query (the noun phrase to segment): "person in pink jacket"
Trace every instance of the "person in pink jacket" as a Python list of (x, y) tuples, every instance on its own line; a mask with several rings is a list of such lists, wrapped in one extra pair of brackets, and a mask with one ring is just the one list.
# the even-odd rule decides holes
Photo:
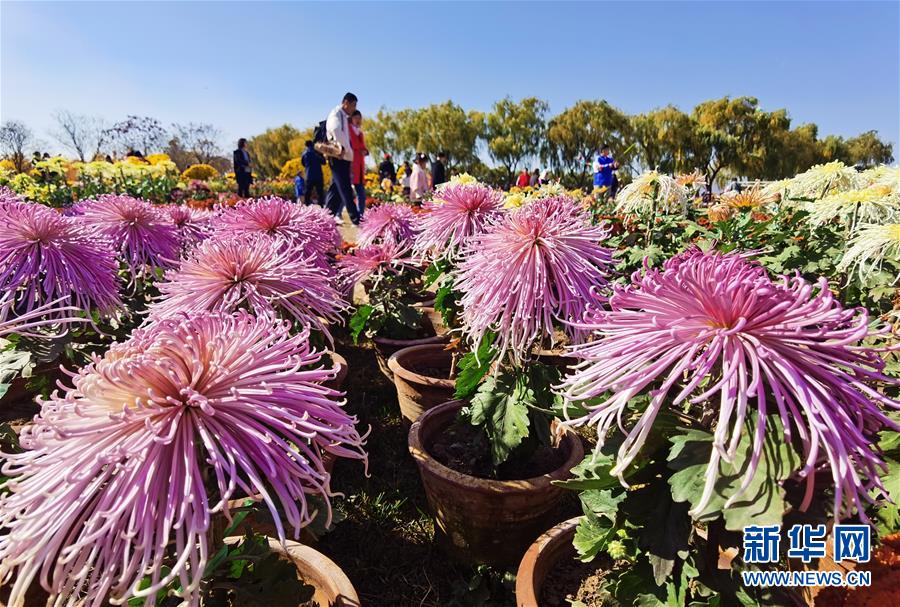
[(425, 154), (419, 153), (415, 158), (410, 179), (410, 200), (416, 204), (421, 204), (425, 195), (430, 189), (429, 177), (426, 168), (428, 162), (428, 158)]

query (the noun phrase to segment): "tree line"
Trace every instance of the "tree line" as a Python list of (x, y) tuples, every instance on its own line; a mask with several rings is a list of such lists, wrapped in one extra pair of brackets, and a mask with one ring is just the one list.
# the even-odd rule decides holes
[[(769, 180), (795, 175), (818, 163), (839, 160), (850, 165), (870, 166), (894, 161), (892, 145), (881, 140), (874, 129), (849, 138), (836, 135), (820, 136), (817, 125), (808, 122), (793, 127), (787, 109), (763, 110), (755, 97), (727, 97), (701, 102), (687, 113), (672, 105), (632, 115), (603, 100), (582, 100), (551, 117), (548, 103), (532, 96), (516, 101), (508, 97), (495, 102), (489, 112), (467, 110), (451, 101), (414, 109), (382, 110), (364, 118), (364, 128), (374, 164), (386, 152), (398, 161), (411, 158), (417, 151), (432, 155), (444, 150), (453, 170), (466, 171), (492, 184), (510, 184), (519, 168), (549, 167), (569, 187), (589, 185), (593, 154), (606, 142), (627, 174), (652, 168), (671, 173), (701, 170), (710, 184), (732, 176)], [(221, 132), (211, 124), (174, 124), (168, 129), (151, 117), (132, 116), (108, 126), (96, 118), (58, 111), (51, 136), (83, 161), (111, 151), (141, 150), (145, 154), (164, 151), (181, 168), (200, 162), (226, 171), (230, 161), (222, 152)], [(275, 178), (287, 160), (299, 157), (314, 129), (285, 124), (248, 138), (248, 148), (260, 178)], [(31, 136), (24, 124), (9, 122), (0, 127), (0, 143), (9, 158), (23, 160)]]

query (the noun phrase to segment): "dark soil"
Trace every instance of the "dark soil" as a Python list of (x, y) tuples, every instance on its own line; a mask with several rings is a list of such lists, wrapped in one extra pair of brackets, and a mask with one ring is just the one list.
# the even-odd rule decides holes
[(454, 470), (473, 477), (501, 480), (523, 480), (546, 474), (555, 470), (565, 462), (565, 455), (562, 450), (541, 446), (531, 453), (519, 458), (513, 458), (495, 469), (492, 462), (488, 439), (482, 430), (469, 424), (462, 420), (456, 420), (446, 428), (430, 447), (429, 452), (442, 464)]
[(598, 557), (588, 563), (584, 563), (574, 558), (570, 559), (562, 558), (548, 574), (544, 581), (541, 591), (541, 607), (567, 607), (574, 601), (579, 601), (587, 607), (608, 607), (619, 604), (603, 590), (602, 585), (605, 576), (612, 563)]
[(409, 366), (409, 370), (420, 375), (432, 378), (441, 379), (450, 379), (450, 365), (437, 367), (423, 363), (421, 364), (414, 364)]

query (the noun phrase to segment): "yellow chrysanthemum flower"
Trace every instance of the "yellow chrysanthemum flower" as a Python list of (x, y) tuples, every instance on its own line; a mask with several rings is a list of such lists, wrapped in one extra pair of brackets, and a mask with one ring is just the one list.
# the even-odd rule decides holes
[(504, 200), (504, 208), (518, 208), (522, 206), (527, 203), (529, 198), (521, 192), (511, 192), (507, 194)]
[(807, 208), (809, 212), (808, 221), (813, 225), (821, 225), (836, 219), (843, 221), (851, 220), (855, 216), (856, 223), (883, 223), (900, 217), (900, 194), (894, 194), (889, 186), (877, 185), (862, 189), (836, 193), (808, 204)]
[(857, 189), (865, 185), (860, 175), (855, 168), (846, 166), (841, 161), (835, 161), (824, 164), (816, 165), (790, 179), (786, 185), (786, 193), (788, 198), (796, 198), (808, 200), (817, 200), (831, 194)]

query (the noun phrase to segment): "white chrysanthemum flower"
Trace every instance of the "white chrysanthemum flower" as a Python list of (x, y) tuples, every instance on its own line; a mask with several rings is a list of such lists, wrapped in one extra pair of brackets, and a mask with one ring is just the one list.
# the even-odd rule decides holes
[(861, 173), (861, 179), (868, 185), (878, 185), (890, 187), (895, 192), (900, 191), (900, 167), (892, 167), (884, 165), (880, 165)]
[(859, 172), (853, 167), (848, 167), (838, 160), (824, 164), (816, 165), (808, 170), (795, 176), (786, 184), (787, 196), (792, 199), (817, 200), (831, 194), (857, 189), (864, 185)]
[(681, 212), (688, 196), (686, 188), (677, 182), (673, 177), (652, 170), (642, 174), (620, 191), (616, 198), (616, 210), (632, 213), (647, 212), (655, 211), (665, 213), (672, 213)]
[(435, 191), (439, 192), (448, 187), (458, 185), (475, 184), (479, 183), (477, 178), (467, 173), (462, 173), (455, 175), (448, 181), (438, 185)]
[(880, 270), (885, 260), (900, 260), (900, 222), (882, 225), (866, 224), (861, 226), (850, 241), (850, 247), (837, 267), (839, 271), (855, 270), (861, 282), (865, 283), (868, 276)]
[(857, 223), (886, 223), (900, 217), (900, 193), (893, 193), (890, 187), (879, 185), (857, 190), (835, 193), (817, 201), (808, 203), (807, 208), (809, 212), (808, 221), (813, 225), (818, 226), (836, 219), (843, 222), (850, 221)]

